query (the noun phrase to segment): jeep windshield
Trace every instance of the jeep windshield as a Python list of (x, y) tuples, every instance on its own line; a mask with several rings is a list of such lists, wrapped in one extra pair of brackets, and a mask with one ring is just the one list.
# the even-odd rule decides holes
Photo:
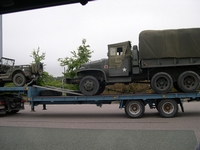
[(0, 64), (3, 65), (10, 66), (14, 66), (15, 62), (15, 60), (13, 59), (2, 57), (1, 58)]

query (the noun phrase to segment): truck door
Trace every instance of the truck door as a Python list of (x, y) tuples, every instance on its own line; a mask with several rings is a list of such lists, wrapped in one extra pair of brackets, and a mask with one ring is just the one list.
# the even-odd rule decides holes
[(113, 77), (116, 76), (116, 77), (123, 76), (129, 76), (130, 70), (130, 65), (131, 67), (130, 61), (131, 63), (130, 56), (131, 58), (130, 54), (129, 57), (126, 52), (127, 50), (127, 45), (121, 45), (117, 46), (115, 45), (111, 46), (110, 44), (108, 53), (109, 59), (109, 76)]

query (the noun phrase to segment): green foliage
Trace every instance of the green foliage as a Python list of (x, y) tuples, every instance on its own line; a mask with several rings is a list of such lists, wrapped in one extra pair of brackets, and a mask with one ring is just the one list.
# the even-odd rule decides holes
[(8, 82), (10, 83), (5, 83), (5, 85), (3, 86), (8, 87), (15, 87), (14, 83), (12, 82)]
[[(33, 50), (30, 56), (31, 57), (33, 58), (32, 64), (35, 63), (41, 62), (43, 65), (44, 66), (46, 65), (42, 62), (43, 60), (44, 62), (46, 53), (42, 52), (42, 54), (40, 54), (40, 49), (39, 46), (37, 50)], [(48, 78), (49, 75), (48, 72), (43, 71), (42, 76), (38, 79), (37, 84), (37, 85), (41, 85), (41, 86), (45, 85), (45, 79)]]
[(43, 71), (42, 75), (37, 81), (37, 85), (43, 86), (46, 85), (46, 79), (48, 79), (50, 75), (49, 74), (48, 72)]
[(91, 57), (91, 54), (94, 52), (90, 50), (90, 46), (88, 45), (86, 45), (86, 39), (83, 39), (82, 41), (82, 45), (79, 46), (76, 53), (76, 51), (71, 51), (72, 57), (59, 58), (58, 61), (60, 62), (60, 66), (67, 66), (66, 72), (63, 73), (65, 77), (68, 77), (73, 78), (76, 74), (77, 70), (80, 66), (82, 64), (88, 62)]
[(45, 57), (46, 53), (42, 52), (42, 54), (40, 54), (40, 49), (39, 46), (37, 50), (33, 50), (30, 56), (30, 57), (34, 58), (33, 59), (32, 63), (36, 63), (40, 62), (44, 65), (42, 66), (46, 65), (41, 61), (45, 60)]

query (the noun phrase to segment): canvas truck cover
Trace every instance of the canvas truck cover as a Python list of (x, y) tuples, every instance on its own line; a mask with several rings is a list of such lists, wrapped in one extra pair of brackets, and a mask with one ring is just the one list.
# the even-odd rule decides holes
[(139, 36), (139, 53), (140, 59), (144, 59), (163, 58), (177, 58), (196, 57), (200, 57), (200, 28), (191, 28), (191, 29), (161, 30), (146, 30), (141, 32)]

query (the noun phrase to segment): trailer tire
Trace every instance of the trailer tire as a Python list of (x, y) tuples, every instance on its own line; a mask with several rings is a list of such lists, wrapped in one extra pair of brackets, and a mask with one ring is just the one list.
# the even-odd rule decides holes
[(167, 73), (163, 72), (158, 72), (160, 73), (157, 73), (152, 77), (151, 82), (151, 87), (156, 93), (165, 94), (163, 93), (168, 93), (171, 89), (173, 85), (173, 81), (171, 76)]
[(165, 100), (161, 100), (158, 104), (158, 111), (161, 116), (165, 118), (169, 118), (173, 117), (177, 114), (178, 110), (178, 102), (177, 104), (176, 100), (172, 99), (163, 99)]
[(19, 112), (21, 110), (12, 110), (8, 112), (5, 113), (10, 114), (14, 114)]
[(186, 71), (182, 73), (178, 78), (178, 85), (181, 90), (182, 91), (187, 93), (194, 92), (199, 88), (199, 82), (200, 78), (199, 78), (198, 74), (192, 71)]
[(138, 100), (139, 101), (127, 101), (125, 105), (125, 112), (128, 117), (133, 118), (140, 118), (144, 115), (145, 109), (144, 103), (142, 101)]
[(86, 96), (90, 96), (98, 94), (99, 88), (100, 88), (100, 84), (99, 82), (95, 77), (91, 76), (84, 76), (86, 77), (82, 78), (79, 84), (79, 88), (82, 94)]

